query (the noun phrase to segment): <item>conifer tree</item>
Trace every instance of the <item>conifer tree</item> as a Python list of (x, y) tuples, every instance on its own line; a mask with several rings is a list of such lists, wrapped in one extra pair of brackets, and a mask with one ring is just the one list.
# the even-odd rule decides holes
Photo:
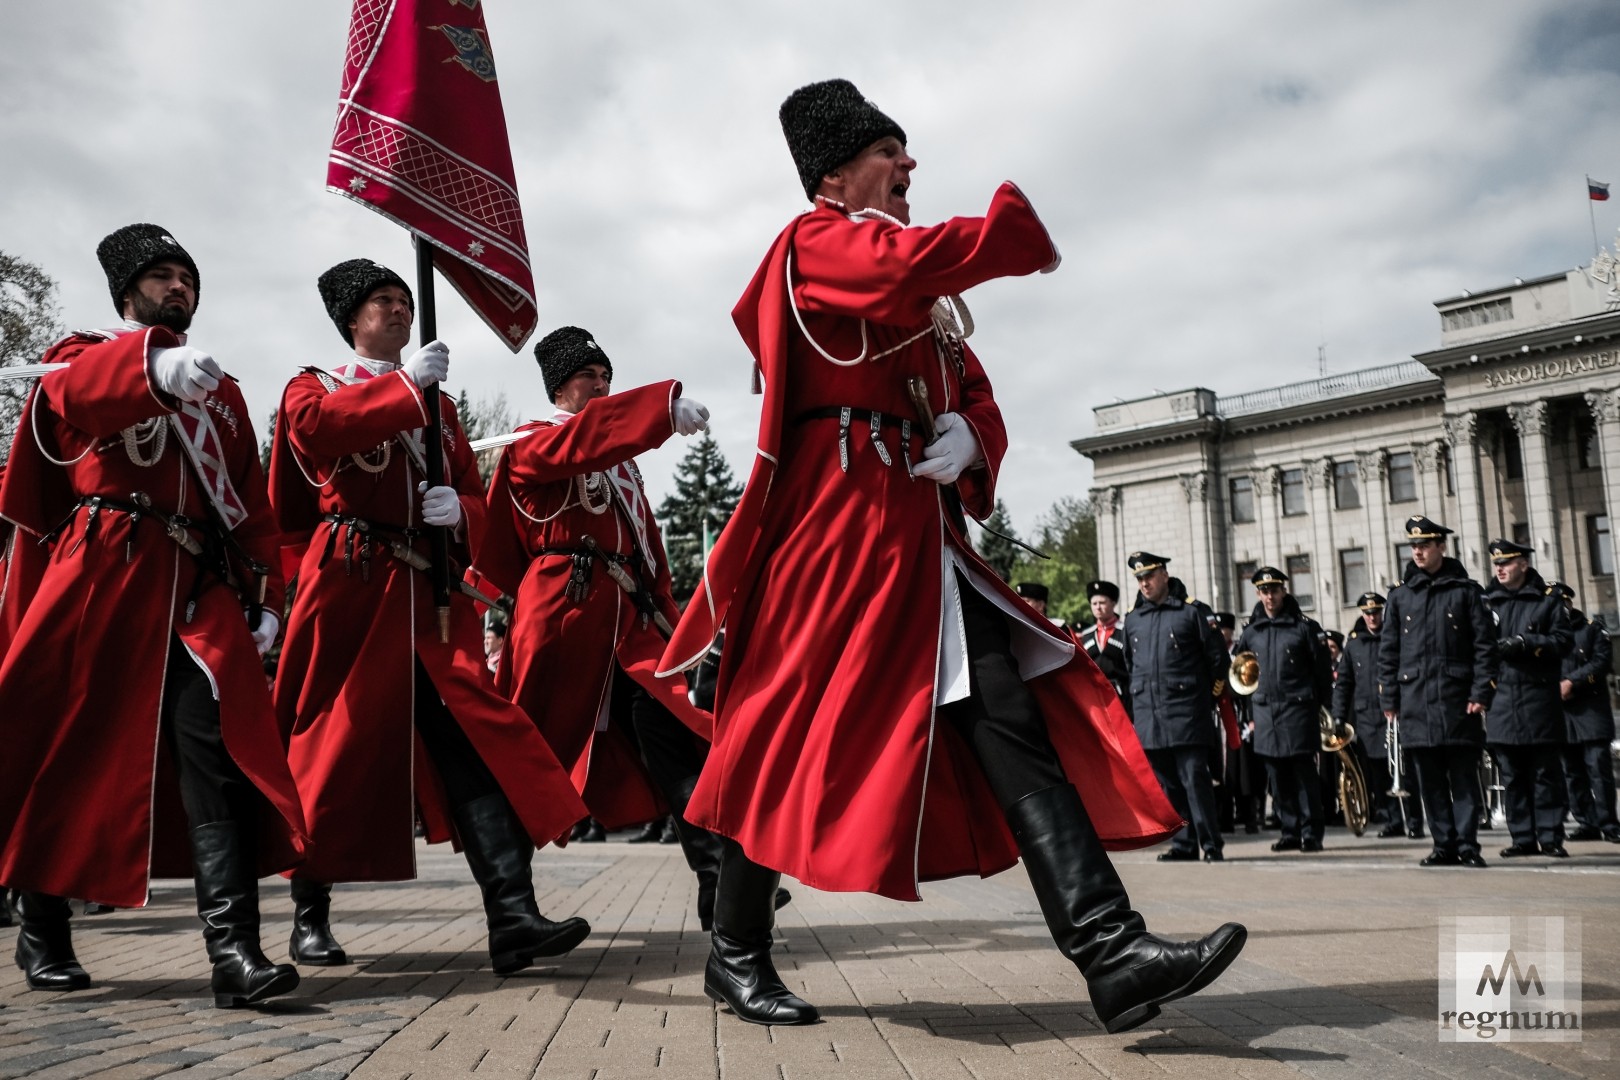
[(711, 435), (706, 433), (686, 451), (675, 472), (675, 490), (662, 501), (657, 514), (670, 564), (674, 597), (683, 605), (700, 582), (705, 555), (705, 537), (711, 546), (734, 511), (742, 493), (742, 487), (735, 479), (728, 462)]
[(1016, 536), (1010, 515), (1003, 501), (996, 499), (991, 516), (984, 521), (985, 528), (978, 529), (977, 548), (980, 555), (997, 573), (1005, 581), (1011, 581), (1012, 572), (1019, 559), (1020, 550), (1008, 537)]

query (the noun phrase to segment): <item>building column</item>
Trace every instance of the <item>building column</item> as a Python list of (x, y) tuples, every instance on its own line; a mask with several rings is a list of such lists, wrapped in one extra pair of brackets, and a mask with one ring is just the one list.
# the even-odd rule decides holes
[(1535, 565), (1546, 579), (1563, 579), (1562, 554), (1553, 502), (1553, 490), (1547, 434), (1549, 403), (1543, 399), (1508, 406), (1508, 412), (1519, 437), (1523, 455), (1526, 498), (1529, 509), (1532, 548), (1536, 551)]
[(1333, 533), (1332, 494), (1334, 463), (1328, 457), (1304, 461), (1304, 473), (1311, 505), (1313, 536), (1312, 570), (1315, 576), (1318, 599), (1317, 610), (1320, 621), (1329, 626), (1336, 625), (1338, 608), (1343, 605), (1345, 598), (1339, 594), (1343, 584), (1338, 579), (1337, 551)]
[(1484, 555), (1487, 543), (1481, 470), (1479, 464), (1478, 415), (1474, 410), (1444, 417), (1445, 436), (1450, 447), (1455, 479), (1459, 521), (1452, 523), (1459, 534), (1453, 554), (1471, 575), (1478, 578), (1485, 570)]
[(1443, 521), (1446, 516), (1442, 473), (1444, 468), (1446, 448), (1443, 440), (1436, 439), (1412, 443), (1411, 449), (1418, 476), (1419, 493), (1424, 508), (1423, 512), (1432, 518)]
[[(1606, 513), (1609, 519), (1612, 545), (1616, 523), (1620, 521), (1620, 389), (1610, 389), (1585, 393), (1586, 404), (1591, 408), (1598, 433)], [(1612, 557), (1620, 552), (1610, 552)]]
[(1212, 549), (1210, 529), (1208, 495), (1209, 474), (1205, 471), (1180, 475), (1179, 479), (1188, 505), (1189, 532), (1191, 539), (1190, 565), (1193, 569), (1192, 580), (1187, 583), (1193, 595), (1215, 606), (1219, 602), (1214, 590), (1215, 585), (1210, 558)]
[(1097, 542), (1097, 572), (1100, 579), (1119, 583), (1122, 579), (1118, 575), (1124, 567), (1127, 553), (1123, 552), (1121, 542), (1119, 512), (1122, 493), (1118, 485), (1090, 489), (1089, 495), (1095, 515)]
[(1402, 567), (1392, 569), (1394, 540), (1388, 514), (1388, 491), (1386, 482), (1387, 452), (1381, 448), (1377, 450), (1356, 452), (1358, 472), (1362, 486), (1364, 505), (1367, 509), (1369, 537), (1368, 569), (1370, 581), (1383, 592), (1387, 584), (1400, 582)]
[(1261, 550), (1259, 558), (1259, 564), (1277, 566), (1280, 550), (1280, 500), (1281, 468), (1277, 466), (1268, 466), (1251, 472), (1252, 484), (1256, 499), (1256, 512), (1261, 528)]

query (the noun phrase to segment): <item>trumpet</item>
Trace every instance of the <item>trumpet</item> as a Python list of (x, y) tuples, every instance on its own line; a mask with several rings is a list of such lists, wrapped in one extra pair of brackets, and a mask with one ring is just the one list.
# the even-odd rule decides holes
[(1401, 746), (1399, 733), (1398, 718), (1388, 719), (1385, 730), (1385, 741), (1391, 785), (1388, 794), (1398, 799), (1407, 797), (1410, 793), (1403, 789), (1401, 758)]
[(1252, 696), (1258, 688), (1260, 677), (1260, 665), (1258, 657), (1253, 651), (1246, 650), (1233, 655), (1229, 670), (1229, 684), (1233, 693), (1243, 696)]

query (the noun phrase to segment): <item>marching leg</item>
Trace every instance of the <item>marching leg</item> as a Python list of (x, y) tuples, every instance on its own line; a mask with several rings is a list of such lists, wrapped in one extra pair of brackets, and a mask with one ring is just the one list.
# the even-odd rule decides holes
[(299, 976), (291, 965), (270, 963), (261, 950), (257, 875), (250, 836), (235, 822), (215, 822), (191, 830), (198, 912), (204, 924), (203, 935), (213, 970), (211, 984), (217, 1008), (233, 1008), (289, 992), (298, 986)]
[(317, 966), (340, 966), (348, 963), (346, 952), (334, 939), (329, 925), (331, 885), (299, 877), (293, 877), (290, 883), (295, 909), (289, 948), (291, 959), (296, 963)]
[(736, 842), (722, 839), (724, 849), (715, 908), (711, 952), (705, 971), (705, 993), (713, 1000), (726, 1006), (741, 1020), (762, 1025), (803, 1025), (819, 1021), (817, 1009), (786, 989), (770, 958), (775, 900), (781, 875), (750, 861)]
[(66, 899), (35, 892), (19, 891), (17, 895), (17, 914), (21, 924), (16, 945), (15, 963), (24, 971), (28, 987), (35, 990), (68, 991), (87, 989), (91, 984), (89, 976), (80, 965), (73, 951), (69, 923), (71, 908)]

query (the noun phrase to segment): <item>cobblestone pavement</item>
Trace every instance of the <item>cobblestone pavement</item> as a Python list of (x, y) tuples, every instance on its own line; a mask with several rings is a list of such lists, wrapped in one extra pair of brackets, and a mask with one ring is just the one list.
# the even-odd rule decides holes
[[(1152, 851), (1118, 856), (1134, 901), (1159, 933), (1190, 936), (1233, 917), (1250, 926), (1248, 950), (1216, 985), (1134, 1032), (1109, 1037), (1096, 1025), (1077, 972), (1053, 950), (1023, 872), (926, 886), (921, 905), (793, 888), (795, 901), (780, 915), (778, 962), (788, 983), (822, 1008), (825, 1023), (805, 1028), (755, 1028), (713, 1008), (700, 989), (708, 941), (695, 924), (693, 883), (676, 847), (614, 843), (546, 850), (535, 862), (542, 909), (554, 917), (584, 914), (594, 934), (563, 961), (500, 979), (489, 972), (477, 892), (462, 861), (445, 848), (419, 849), (420, 881), (335, 889), (333, 926), (356, 964), (336, 969), (304, 968), (300, 990), (259, 1010), (214, 1010), (189, 883), (160, 882), (148, 909), (74, 918), (78, 952), (97, 985), (71, 996), (28, 992), (14, 968), (0, 975), (0, 1077), (296, 1077), (389, 1080), (528, 1078), (960, 1078), (1400, 1078), (1620, 1077), (1620, 847), (1581, 843), (1567, 862), (1442, 871), (1415, 867), (1425, 844), (1353, 838), (1333, 830), (1324, 855), (1271, 855), (1267, 835), (1231, 839), (1225, 865), (1155, 863)], [(1436, 1041), (1439, 923), (1450, 914), (1566, 914), (1582, 917), (1585, 1033), (1580, 1044)], [(264, 883), (265, 943), (272, 958), (284, 958), (291, 906), (280, 881)]]

